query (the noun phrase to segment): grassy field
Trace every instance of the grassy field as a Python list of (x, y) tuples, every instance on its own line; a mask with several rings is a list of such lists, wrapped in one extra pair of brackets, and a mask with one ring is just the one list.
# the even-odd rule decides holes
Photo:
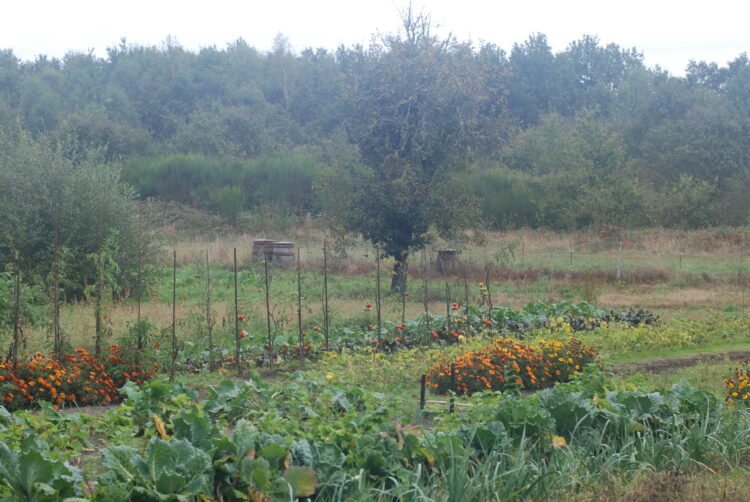
[[(414, 317), (423, 311), (425, 279), (430, 312), (444, 312), (448, 301), (467, 302), (478, 302), (478, 284), (488, 278), (493, 304), (520, 307), (532, 301), (587, 301), (611, 308), (646, 308), (666, 317), (701, 317), (717, 311), (746, 313), (749, 304), (750, 260), (745, 231), (716, 230), (702, 232), (646, 231), (614, 236), (597, 233), (561, 234), (543, 231), (524, 231), (505, 233), (477, 233), (462, 242), (439, 242), (411, 258), (409, 296), (406, 303), (406, 318)], [(254, 318), (265, 318), (262, 265), (251, 261), (252, 239), (268, 237), (295, 241), (300, 249), (303, 272), (303, 313), (306, 325), (321, 323), (323, 287), (323, 233), (302, 229), (283, 234), (245, 235), (219, 239), (168, 235), (172, 248), (165, 246), (159, 268), (149, 282), (141, 312), (160, 328), (171, 325), (171, 250), (177, 251), (177, 318), (183, 320), (180, 330), (205, 313), (205, 255), (208, 250), (212, 279), (212, 310), (219, 321), (226, 324), (233, 316), (233, 279), (231, 273), (233, 249), (237, 249), (239, 268), (239, 300), (243, 311)], [(362, 306), (375, 301), (375, 263), (373, 247), (359, 240), (330, 241), (329, 307), (334, 324), (361, 323), (368, 318)], [(271, 267), (271, 300), (281, 325), (292, 326), (296, 312), (296, 273), (293, 269)], [(94, 335), (94, 310), (91, 304), (82, 302), (65, 305), (62, 316), (62, 326), (74, 346), (91, 346)], [(133, 297), (106, 306), (106, 324), (114, 339), (137, 317)], [(402, 302), (400, 296), (387, 294), (391, 266), (383, 260), (383, 319), (401, 320)], [(460, 266), (447, 276), (435, 269), (436, 249), (453, 248), (460, 250)], [(44, 349), (47, 337), (44, 328), (30, 333), (29, 348)]]

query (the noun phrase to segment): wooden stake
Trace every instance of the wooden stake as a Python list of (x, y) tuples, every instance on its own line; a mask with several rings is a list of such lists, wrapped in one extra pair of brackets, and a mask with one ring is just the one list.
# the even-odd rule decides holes
[(302, 315), (302, 299), (301, 272), (300, 251), (297, 247), (297, 308), (298, 326), (299, 334), (299, 362), (301, 367), (303, 363), (303, 338)]
[(14, 272), (15, 276), (14, 293), (14, 314), (13, 337), (10, 358), (13, 367), (17, 366), (18, 348), (19, 348), (21, 332), (20, 327), (20, 305), (21, 283), (21, 275), (19, 263), (19, 255), (17, 250), (14, 255)]
[(490, 286), (490, 266), (488, 263), (485, 270), (485, 287), (487, 294), (487, 298), (488, 308), (490, 312), (493, 308), (492, 297)]
[(170, 374), (169, 382), (174, 382), (176, 369), (177, 348), (176, 327), (176, 249), (173, 249), (173, 266), (172, 311), (172, 324), (171, 328), (172, 346), (172, 350)]
[(744, 251), (743, 244), (740, 244), (739, 269), (739, 281), (742, 293), (741, 296), (741, 300), (742, 314), (744, 318), (746, 306), (746, 287), (745, 280), (743, 276), (744, 269), (743, 266)]
[(209, 368), (210, 372), (214, 372), (216, 369), (212, 328), (213, 326), (211, 316), (211, 279), (210, 275), (209, 252), (207, 248), (205, 251), (206, 277), (206, 321), (208, 338), (209, 354)]
[(62, 356), (63, 347), (62, 334), (60, 326), (60, 301), (59, 297), (60, 271), (60, 260), (59, 245), (56, 240), (54, 254), (53, 287), (52, 301), (53, 303), (53, 324), (52, 328), (53, 332), (55, 357), (59, 360)]
[(426, 376), (424, 373), (422, 376), (421, 374), (420, 385), (420, 397), (419, 410), (423, 410), (425, 406), (426, 394)]
[(423, 301), (426, 319), (426, 323), (427, 337), (428, 343), (432, 344), (431, 327), (431, 320), (429, 310), (429, 305), (427, 267), (426, 252), (423, 248), (422, 253), (422, 264), (423, 288), (424, 292), (423, 297)]
[(449, 320), (450, 317), (451, 311), (451, 306), (450, 289), (449, 284), (447, 279), (447, 277), (445, 281), (446, 299), (446, 316)]
[(142, 285), (143, 236), (142, 231), (142, 227), (141, 210), (139, 205), (138, 216), (138, 243), (137, 266), (136, 289), (137, 317), (136, 330), (136, 357), (135, 355), (136, 364), (140, 364), (141, 353), (143, 352), (143, 336), (141, 322)]
[(469, 291), (467, 275), (467, 268), (465, 263), (463, 269), (463, 275), (465, 298), (465, 306), (464, 311), (466, 317), (469, 313)]
[(95, 315), (95, 354), (98, 358), (101, 356), (102, 344), (102, 304), (101, 306), (103, 291), (102, 248), (100, 244), (97, 257), (97, 277), (96, 292)]
[(328, 255), (327, 238), (324, 242), (323, 254), (324, 258), (324, 298), (323, 296), (324, 304), (323, 314), (324, 328), (324, 336), (325, 350), (329, 350), (329, 314), (328, 291), (328, 276), (327, 259)]
[(449, 413), (454, 413), (455, 409), (455, 363), (451, 363), (450, 372), (450, 388), (451, 394), (450, 398)]
[(235, 330), (235, 356), (237, 376), (241, 376), (241, 362), (240, 337), (239, 318), (238, 295), (238, 282), (237, 259), (237, 252), (236, 248), (233, 248), (233, 266), (234, 284)]
[(267, 248), (264, 248), (264, 283), (266, 307), (267, 327), (267, 342), (268, 346), (267, 350), (269, 357), (270, 364), (273, 365), (273, 341), (271, 325), (270, 293), (269, 275), (268, 254)]
[(381, 303), (381, 288), (380, 265), (380, 247), (376, 245), (376, 303), (377, 325), (378, 332), (377, 333), (377, 337), (378, 345), (382, 347), (382, 332)]

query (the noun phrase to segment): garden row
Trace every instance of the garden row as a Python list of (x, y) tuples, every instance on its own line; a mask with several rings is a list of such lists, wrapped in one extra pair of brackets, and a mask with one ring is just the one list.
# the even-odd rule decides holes
[[(351, 325), (325, 329), (325, 323), (313, 324), (298, 333), (265, 329), (255, 318), (239, 314), (240, 328), (239, 333), (240, 355), (245, 361), (253, 361), (258, 365), (301, 359), (318, 359), (323, 352), (368, 347), (390, 352), (398, 350), (437, 344), (448, 345), (464, 342), (469, 337), (480, 336), (492, 339), (502, 336), (524, 337), (542, 333), (567, 335), (613, 325), (636, 326), (652, 326), (660, 323), (659, 317), (650, 312), (642, 310), (609, 310), (584, 302), (579, 303), (563, 302), (555, 303), (533, 302), (518, 311), (508, 307), (483, 308), (476, 306), (464, 306), (454, 303), (448, 306), (444, 315), (426, 313), (401, 322), (387, 321), (377, 324), (377, 317), (370, 303), (363, 305), (363, 314)], [(208, 367), (211, 356), (205, 343), (182, 342), (178, 356), (178, 366), (187, 371), (201, 371)], [(234, 364), (234, 337), (223, 341), (217, 340), (216, 356), (219, 364)]]
[[(679, 474), (702, 468), (722, 470), (748, 467), (746, 451), (750, 446), (750, 414), (745, 408), (725, 409), (715, 397), (684, 384), (665, 390), (638, 388), (589, 365), (580, 377), (529, 396), (495, 393), (475, 396), (467, 412), (439, 417), (433, 430), (403, 423), (400, 400), (357, 388), (343, 388), (298, 374), (282, 385), (270, 385), (257, 378), (244, 382), (224, 381), (201, 402), (190, 388), (154, 380), (140, 387), (127, 383), (125, 404), (96, 419), (75, 414), (63, 414), (47, 407), (41, 416), (0, 410), (0, 495), (5, 501), (60, 500), (66, 497), (82, 497), (103, 501), (156, 500), (293, 500), (313, 497), (317, 500), (440, 500), (539, 499), (618, 476), (625, 478), (641, 472), (669, 470)], [(101, 450), (101, 469), (77, 468), (82, 452), (95, 446), (84, 432), (91, 429), (108, 444)]]

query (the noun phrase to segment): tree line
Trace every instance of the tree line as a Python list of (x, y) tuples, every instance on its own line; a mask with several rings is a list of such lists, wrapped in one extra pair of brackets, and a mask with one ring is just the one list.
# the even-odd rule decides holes
[[(750, 62), (744, 53), (723, 66), (710, 62), (690, 62), (684, 77), (644, 66), (642, 53), (613, 44), (602, 45), (596, 37), (585, 36), (554, 53), (544, 34), (535, 34), (507, 51), (493, 44), (439, 40), (429, 48), (416, 44), (419, 32), (403, 33), (402, 41), (420, 54), (414, 59), (406, 50), (379, 74), (371, 74), (372, 64), (393, 54), (395, 37), (374, 40), (372, 45), (293, 51), (285, 37), (278, 36), (271, 52), (260, 52), (240, 39), (224, 48), (208, 47), (193, 53), (169, 39), (161, 46), (135, 46), (124, 41), (99, 58), (90, 53), (70, 53), (61, 59), (39, 56), (33, 61), (20, 61), (10, 48), (0, 51), (0, 122), (17, 122), (35, 138), (74, 139), (83, 147), (98, 149), (105, 161), (159, 163), (158, 159), (178, 155), (246, 161), (268, 156), (306, 156), (311, 162), (342, 166), (380, 161), (395, 149), (417, 147), (409, 156), (427, 152), (435, 165), (444, 160), (468, 169), (462, 175), (489, 224), (499, 228), (524, 225), (569, 228), (602, 223), (696, 227), (721, 223), (743, 224), (749, 215), (741, 202), (750, 178)], [(381, 116), (375, 128), (373, 110), (399, 112), (421, 100), (432, 102), (428, 113), (400, 124)], [(447, 126), (472, 135), (470, 147), (455, 159), (455, 136), (442, 134)], [(439, 124), (462, 119), (451, 111), (458, 108), (468, 112), (466, 124)], [(415, 87), (425, 92), (403, 101), (404, 91)], [(396, 145), (414, 131), (418, 142)], [(218, 191), (206, 205), (217, 207)], [(139, 191), (151, 193), (153, 187), (135, 185)], [(438, 65), (443, 73), (435, 74), (429, 65)], [(253, 196), (243, 202), (249, 209)]]
[(691, 61), (684, 77), (644, 66), (642, 53), (586, 36), (555, 53), (543, 34), (534, 34), (508, 51), (490, 43), (475, 44), (432, 34), (429, 17), (406, 11), (400, 32), (374, 37), (370, 45), (296, 51), (279, 35), (271, 52), (260, 52), (240, 39), (222, 49), (207, 47), (193, 53), (169, 39), (161, 46), (136, 46), (123, 41), (100, 58), (90, 53), (70, 53), (60, 60), (42, 56), (22, 62), (10, 49), (0, 50), (0, 197), (3, 213), (0, 257), (6, 272), (6, 291), (18, 273), (42, 286), (56, 306), (61, 292), (101, 298), (107, 287), (133, 288), (137, 260), (143, 259), (133, 201), (135, 196), (160, 198), (220, 213), (230, 224), (240, 224), (243, 211), (322, 215), (337, 229), (360, 234), (396, 260), (393, 289), (405, 289), (407, 257), (437, 234), (451, 237), (460, 228), (487, 227), (502, 229), (522, 226), (567, 229), (605, 225), (691, 227), (748, 224), (750, 174), (750, 61), (744, 53), (725, 65)]

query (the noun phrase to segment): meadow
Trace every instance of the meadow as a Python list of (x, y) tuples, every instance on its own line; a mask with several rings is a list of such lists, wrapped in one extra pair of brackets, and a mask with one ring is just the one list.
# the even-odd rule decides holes
[[(488, 279), (494, 304), (519, 308), (532, 301), (588, 301), (612, 308), (626, 307), (647, 308), (661, 315), (697, 317), (716, 311), (744, 312), (748, 305), (747, 290), (750, 283), (750, 255), (743, 231), (717, 230), (688, 232), (661, 230), (633, 232), (626, 236), (599, 232), (562, 233), (531, 231), (474, 233), (469, 241), (436, 243), (423, 255), (412, 256), (410, 270), (412, 295), (406, 301), (407, 318), (424, 311), (424, 277), (428, 280), (429, 311), (444, 312), (447, 297), (465, 304), (465, 282), (469, 283), (469, 301), (474, 304), (478, 298), (477, 284)], [(239, 301), (253, 318), (263, 318), (265, 310), (261, 263), (251, 261), (252, 239), (260, 238), (292, 240), (298, 243), (303, 271), (303, 307), (308, 323), (321, 319), (323, 288), (323, 246), (325, 235), (318, 231), (300, 228), (283, 232), (275, 231), (217, 239), (174, 233), (160, 255), (160, 266), (144, 291), (142, 314), (159, 327), (171, 324), (172, 250), (177, 254), (177, 318), (184, 319), (205, 312), (205, 260), (207, 251), (212, 277), (212, 308), (225, 323), (233, 310), (232, 257), (236, 248), (239, 267)], [(345, 324), (363, 318), (363, 305), (374, 300), (376, 292), (375, 250), (365, 242), (354, 240), (332, 241), (329, 268), (329, 305), (332, 320)], [(84, 301), (67, 304), (62, 315), (64, 329), (70, 332), (72, 346), (90, 346), (94, 336), (93, 304)], [(295, 310), (296, 274), (294, 268), (271, 267), (273, 304), (283, 311)], [(135, 292), (129, 293), (109, 306), (107, 314), (110, 332), (121, 334), (135, 317)], [(383, 289), (383, 317), (394, 321), (401, 318), (402, 302), (398, 295), (387, 296), (389, 265), (386, 259), (381, 265)], [(447, 277), (435, 268), (436, 249), (457, 248), (461, 264)], [(44, 328), (30, 334), (30, 347), (42, 349), (45, 336)]]

